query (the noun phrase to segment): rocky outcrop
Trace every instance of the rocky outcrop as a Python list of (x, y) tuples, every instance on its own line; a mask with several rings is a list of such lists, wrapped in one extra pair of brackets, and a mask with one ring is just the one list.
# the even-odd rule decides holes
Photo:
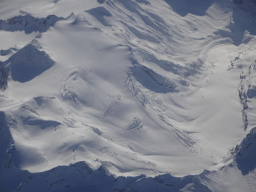
[(16, 16), (12, 18), (5, 20), (0, 20), (0, 30), (9, 31), (13, 31), (11, 32), (18, 31), (25, 31), (26, 35), (27, 34), (34, 32), (46, 32), (49, 28), (54, 26), (56, 22), (63, 19), (63, 18), (55, 16), (56, 15), (50, 15), (45, 18), (38, 18), (32, 16), (32, 15), (26, 14), (28, 15), (20, 16)]
[(235, 160), (237, 164), (237, 166), (241, 171), (243, 174), (244, 175), (248, 174), (249, 172), (254, 170), (256, 167), (256, 127), (252, 128), (254, 129), (251, 129), (250, 133), (247, 134), (246, 138), (244, 138), (240, 145), (237, 145), (235, 149)]

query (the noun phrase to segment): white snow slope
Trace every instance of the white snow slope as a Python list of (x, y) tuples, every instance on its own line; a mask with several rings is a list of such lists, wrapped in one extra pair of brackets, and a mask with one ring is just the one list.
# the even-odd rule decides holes
[(256, 108), (256, 21), (256, 6), (253, 0), (236, 1), (228, 0), (18, 0), (0, 0), (0, 179), (0, 192), (21, 191), (141, 191), (213, 191), (248, 192), (256, 190), (256, 130), (255, 126)]

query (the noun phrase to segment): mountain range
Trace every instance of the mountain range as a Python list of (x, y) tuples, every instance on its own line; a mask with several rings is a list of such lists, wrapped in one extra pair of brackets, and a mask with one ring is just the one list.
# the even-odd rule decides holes
[(256, 188), (256, 99), (256, 10), (255, 0), (34, 0), (0, 0), (0, 192), (32, 191), (43, 192), (85, 192), (154, 192), (158, 191), (187, 192), (253, 192)]

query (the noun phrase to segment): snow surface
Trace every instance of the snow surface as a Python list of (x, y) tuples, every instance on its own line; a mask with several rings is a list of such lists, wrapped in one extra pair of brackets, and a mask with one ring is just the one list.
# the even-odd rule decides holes
[(253, 1), (247, 0), (235, 3), (230, 0), (153, 0), (33, 0), (1, 0), (0, 5), (0, 124), (0, 191), (100, 191), (252, 191), (256, 190), (255, 153), (255, 106), (256, 88), (254, 72), (256, 68), (256, 24), (256, 8)]

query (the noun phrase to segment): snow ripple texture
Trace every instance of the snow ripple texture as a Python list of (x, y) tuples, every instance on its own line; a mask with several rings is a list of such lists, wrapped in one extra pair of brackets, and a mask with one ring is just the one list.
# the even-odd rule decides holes
[(256, 51), (256, 6), (254, 0), (80, 0), (73, 1), (61, 0), (18, 0), (2, 0), (0, 4), (0, 170), (0, 191), (50, 191), (100, 191), (123, 192), (179, 191), (188, 192), (254, 191), (256, 187), (255, 126), (255, 110), (256, 86), (255, 81)]

